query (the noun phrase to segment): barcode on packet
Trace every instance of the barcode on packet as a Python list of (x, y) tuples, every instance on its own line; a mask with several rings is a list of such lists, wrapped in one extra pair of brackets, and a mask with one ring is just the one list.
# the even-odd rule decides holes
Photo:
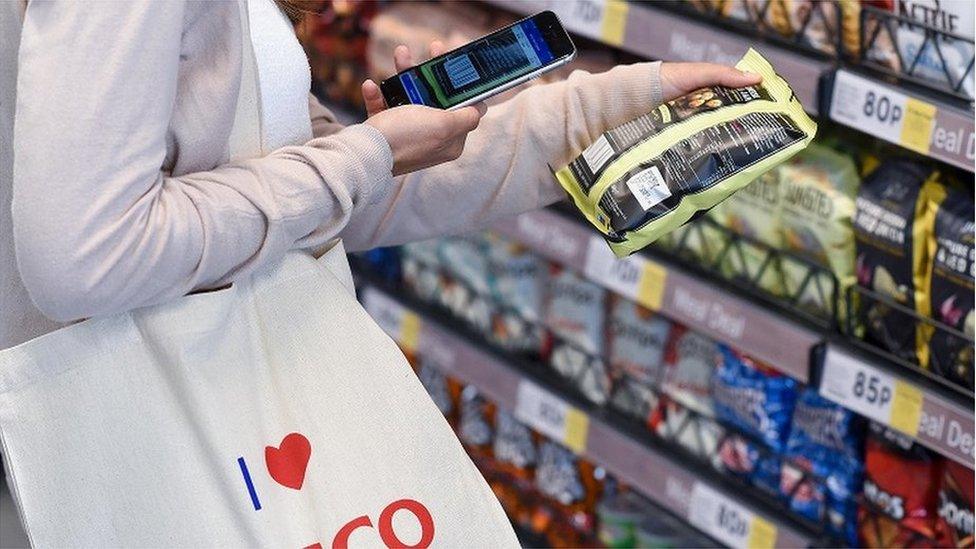
[(585, 149), (582, 153), (583, 158), (591, 171), (595, 176), (601, 168), (611, 159), (614, 153), (613, 149), (605, 135), (601, 135), (593, 144)]
[(663, 178), (657, 166), (653, 166), (637, 173), (626, 181), (628, 188), (637, 200), (644, 211), (650, 210), (649, 209), (672, 195), (670, 190)]

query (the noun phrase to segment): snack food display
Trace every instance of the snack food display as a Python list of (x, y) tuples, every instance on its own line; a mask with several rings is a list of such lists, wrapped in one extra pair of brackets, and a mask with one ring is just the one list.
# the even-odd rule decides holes
[(935, 546), (937, 542), (938, 493), (943, 473), (943, 461), (905, 436), (877, 424), (871, 424), (865, 450), (864, 502), (859, 512), (859, 530), (862, 543), (870, 547), (915, 546)]
[(922, 344), (928, 348), (928, 360), (934, 369), (965, 387), (973, 387), (973, 357), (974, 317), (973, 307), (974, 287), (974, 204), (972, 195), (950, 186), (940, 201), (932, 192), (926, 196), (928, 215), (932, 220), (931, 232), (927, 240), (928, 253), (931, 263), (931, 272), (928, 276), (929, 289), (926, 295), (930, 301), (927, 310), (934, 319), (954, 330), (959, 334), (943, 329), (932, 329), (928, 341)]
[[(751, 46), (740, 65), (764, 74), (764, 84), (743, 89), (703, 88), (646, 109), (646, 114), (618, 127), (593, 127), (572, 139), (583, 150), (563, 151), (573, 160), (539, 185), (560, 185), (571, 201), (519, 218), (494, 218), (470, 232), (363, 254), (363, 284), (404, 299), (418, 319), (399, 326), (395, 313), (380, 323), (401, 344), (424, 385), (508, 514), (525, 547), (663, 547), (764, 546), (763, 536), (775, 532), (774, 546), (973, 547), (972, 389), (973, 385), (974, 186), (969, 115), (972, 107), (944, 84), (967, 71), (964, 16), (973, 10), (949, 0), (677, 0), (671, 1), (609, 0), (597, 2), (549, 2), (579, 46), (579, 60), (530, 84), (558, 83), (575, 70), (598, 72), (635, 57), (732, 63)], [(417, 5), (394, 1), (379, 10), (377, 43), (368, 51), (381, 71), (397, 35), (419, 44), (423, 36), (461, 36), (526, 16), (529, 3), (492, 1), (438, 11), (439, 0)], [(727, 530), (710, 529), (696, 513), (712, 489)], [(729, 511), (751, 513), (742, 531)], [(844, 120), (842, 105), (854, 110), (858, 121)], [(536, 184), (525, 180), (507, 192)]]
[[(837, 279), (837, 291), (841, 296), (854, 281), (854, 247), (851, 224), (854, 213), (854, 201), (860, 181), (855, 164), (848, 155), (822, 145), (813, 145), (779, 167), (782, 211), (780, 217), (783, 246), (792, 253), (829, 269)], [(787, 261), (783, 266), (785, 292), (789, 295), (798, 295), (800, 305), (816, 310), (832, 310), (830, 284), (808, 280), (809, 270)], [(845, 311), (843, 306), (837, 312), (842, 319)]]
[(816, 132), (816, 125), (807, 115), (787, 84), (757, 52), (750, 50), (736, 67), (761, 74), (764, 80), (760, 85), (737, 89), (718, 87), (704, 88), (668, 102), (647, 114), (600, 136), (577, 159), (557, 172), (556, 177), (585, 218), (597, 228), (618, 257), (633, 253), (687, 222), (700, 211), (711, 208), (777, 164), (781, 163), (809, 144)]
[(721, 360), (712, 377), (711, 390), (716, 416), (746, 432), (755, 435), (771, 448), (778, 451), (785, 448), (797, 395), (797, 381), (752, 360), (724, 345), (719, 345)]
[[(867, 177), (858, 194), (855, 233), (857, 245), (857, 272), (859, 284), (892, 299), (899, 304), (928, 317), (927, 280), (928, 250), (926, 244), (926, 234), (931, 232), (931, 215), (927, 214), (926, 204), (940, 199), (928, 196), (941, 190), (934, 180), (939, 175), (925, 165), (905, 160), (885, 163)], [(867, 299), (861, 308), (861, 318), (867, 336), (899, 356), (926, 365), (927, 350), (917, 325), (910, 317), (880, 300)]]

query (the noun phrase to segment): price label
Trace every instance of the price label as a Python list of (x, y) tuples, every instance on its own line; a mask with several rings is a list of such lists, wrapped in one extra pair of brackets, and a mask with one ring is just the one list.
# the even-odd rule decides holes
[(660, 310), (667, 276), (667, 269), (659, 264), (639, 256), (631, 256), (617, 259), (602, 238), (593, 236), (589, 242), (584, 272), (589, 279), (623, 296), (631, 299), (653, 310)]
[(755, 515), (748, 509), (707, 485), (697, 482), (693, 488), (689, 508), (689, 522), (709, 535), (731, 547), (742, 548), (771, 548), (775, 546), (777, 534), (776, 526), (764, 518)]
[(419, 339), (421, 321), (418, 315), (409, 310), (392, 298), (379, 291), (368, 287), (364, 294), (363, 301), (366, 309), (379, 326), (405, 349), (409, 351), (416, 351)]
[(820, 390), (821, 395), (851, 410), (913, 436), (917, 435), (922, 411), (923, 395), (918, 388), (834, 348), (828, 348), (825, 359)]
[(623, 43), (628, 11), (628, 3), (624, 0), (553, 0), (550, 5), (550, 9), (556, 13), (565, 27), (571, 32), (618, 46)]
[(588, 415), (567, 404), (561, 399), (529, 381), (524, 381), (519, 384), (514, 417), (552, 439), (559, 441), (578, 454), (585, 450), (588, 431)]
[(929, 152), (937, 109), (934, 105), (908, 96), (881, 84), (845, 71), (841, 70), (836, 73), (830, 109), (830, 118), (875, 136), (924, 154)]

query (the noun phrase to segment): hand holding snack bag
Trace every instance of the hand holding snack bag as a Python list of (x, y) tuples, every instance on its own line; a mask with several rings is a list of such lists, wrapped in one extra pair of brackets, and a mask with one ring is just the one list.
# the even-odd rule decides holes
[(701, 211), (708, 210), (770, 169), (804, 148), (814, 137), (817, 126), (806, 114), (788, 85), (756, 51), (750, 50), (735, 67), (740, 70), (758, 73), (764, 78), (761, 84), (737, 89), (715, 86), (700, 89), (659, 106), (651, 112), (603, 134), (577, 158), (555, 174), (559, 182), (581, 212), (603, 235), (616, 255), (623, 256), (633, 253), (690, 220)]

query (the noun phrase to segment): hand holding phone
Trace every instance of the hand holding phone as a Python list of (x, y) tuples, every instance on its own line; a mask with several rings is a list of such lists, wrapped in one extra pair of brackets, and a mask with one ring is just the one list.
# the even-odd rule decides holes
[(387, 104), (391, 107), (410, 104), (416, 104), (445, 109), (454, 109), (473, 104), (527, 81), (568, 62), (575, 56), (575, 47), (556, 15), (550, 11), (544, 11), (499, 30), (468, 44), (403, 71), (381, 83), (380, 87)]

